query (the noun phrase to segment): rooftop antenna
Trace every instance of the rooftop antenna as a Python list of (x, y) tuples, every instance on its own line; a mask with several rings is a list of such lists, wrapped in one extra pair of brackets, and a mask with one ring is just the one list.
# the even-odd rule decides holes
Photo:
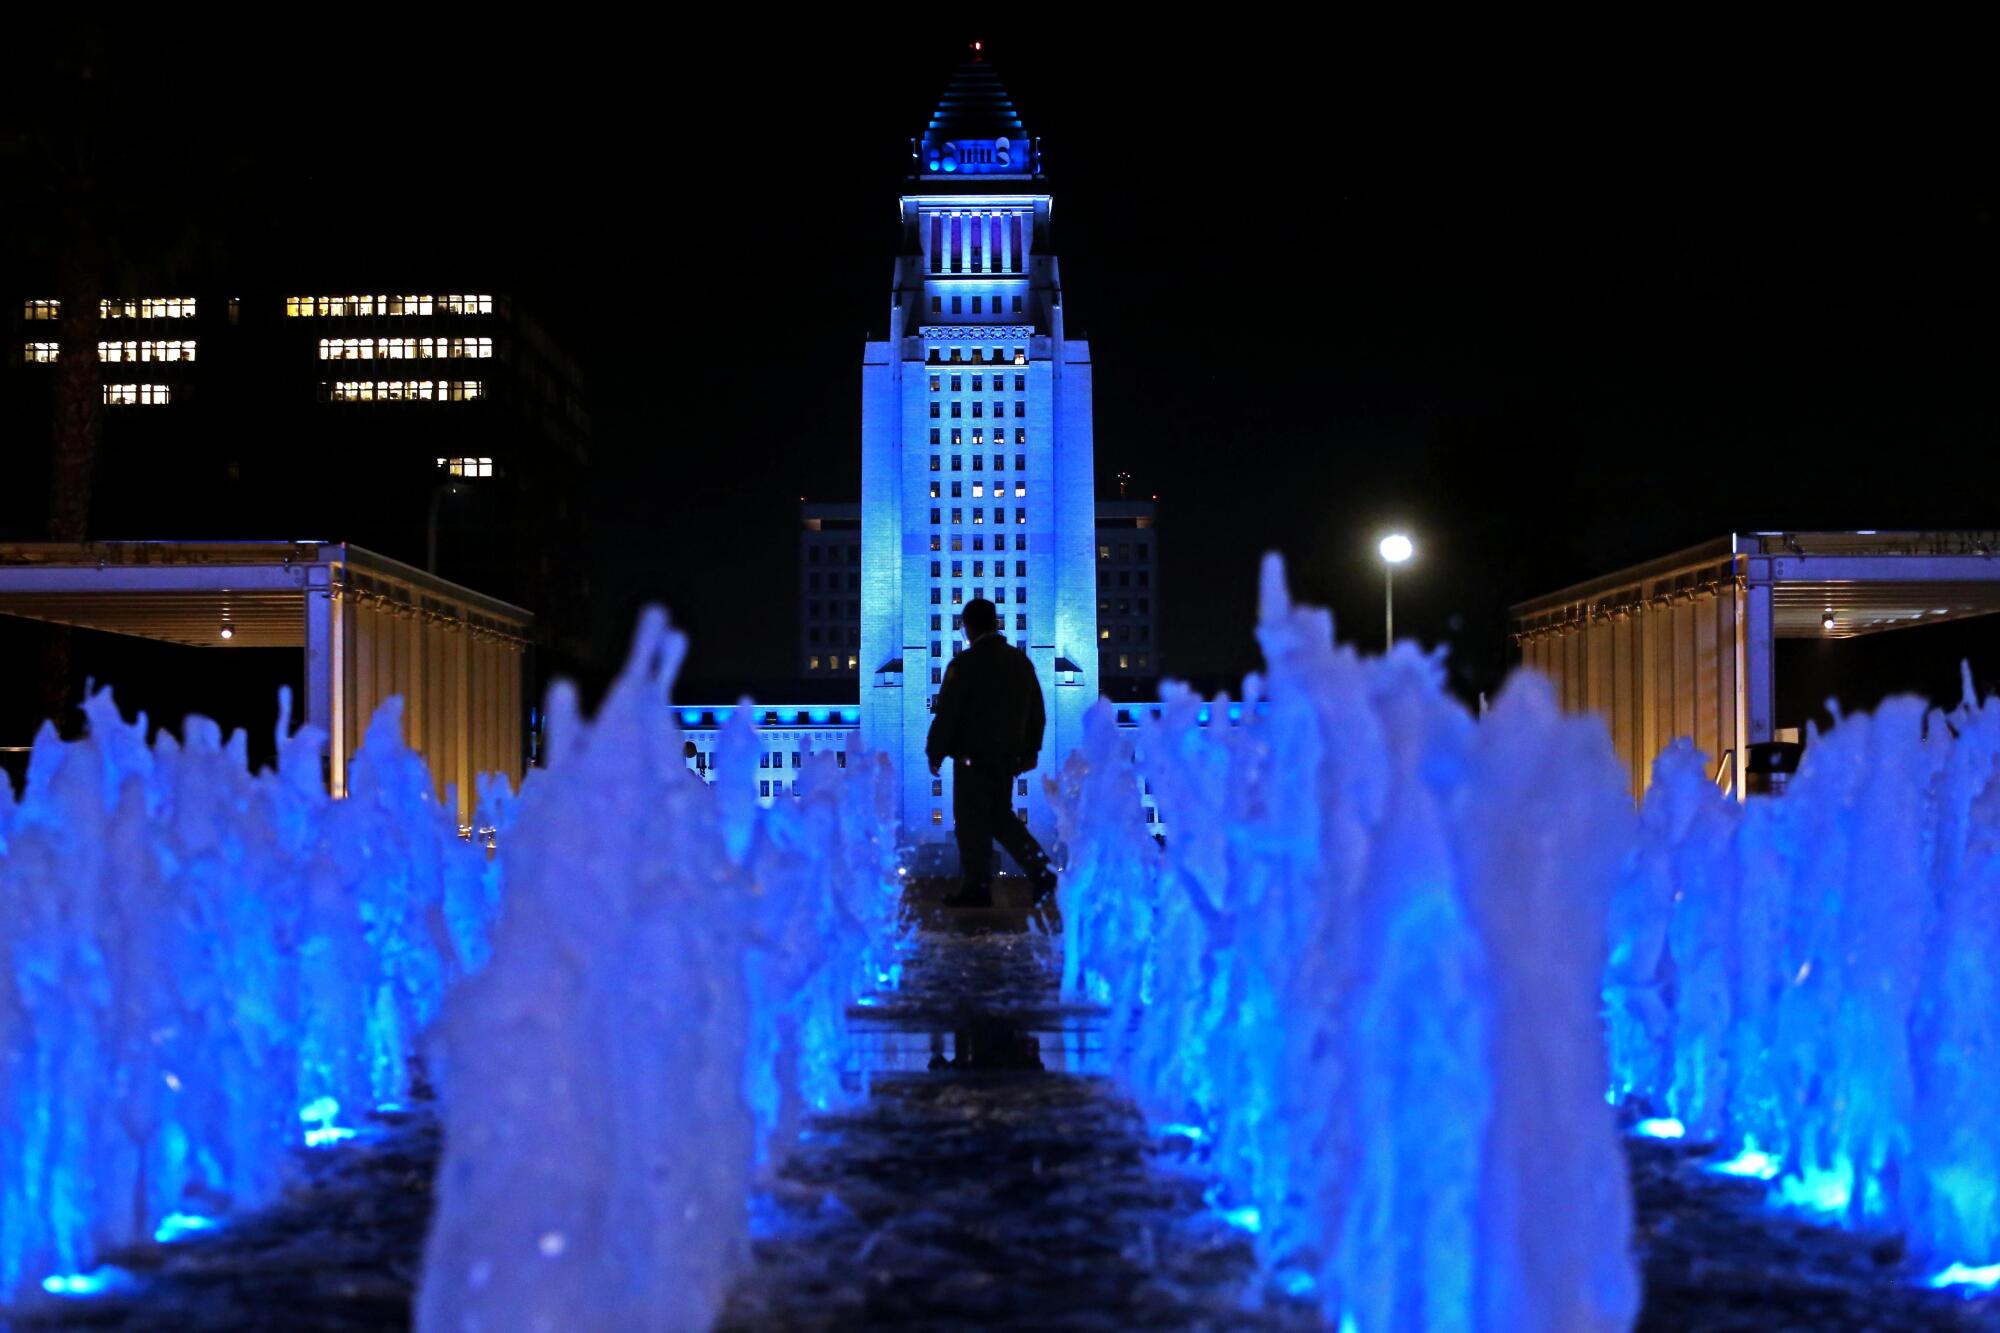
[(1120, 471), (1116, 475), (1121, 500), (1126, 498), (1128, 484), (1131, 479), (1130, 471)]

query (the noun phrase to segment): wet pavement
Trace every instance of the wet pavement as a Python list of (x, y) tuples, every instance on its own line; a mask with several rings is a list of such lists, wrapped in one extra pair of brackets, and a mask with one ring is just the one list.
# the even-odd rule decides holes
[[(864, 998), (850, 1013), (861, 1038), (853, 1077), (867, 1075), (871, 1094), (850, 1113), (821, 1119), (757, 1203), (754, 1260), (717, 1327), (729, 1333), (846, 1329), (1303, 1330), (1322, 1327), (1310, 1309), (1276, 1291), (1258, 1270), (1248, 1239), (1203, 1202), (1207, 1184), (1184, 1139), (1152, 1135), (1106, 1075), (1106, 1037), (1096, 1010), (1060, 1001), (1052, 924), (1003, 908), (969, 913), (925, 909), (898, 990)], [(436, 1120), (423, 1108), (377, 1120), (365, 1139), (302, 1155), (301, 1185), (281, 1205), (212, 1232), (119, 1256), (133, 1285), (92, 1299), (56, 1299), (10, 1315), (14, 1329), (353, 1331), (408, 1328), (438, 1148)], [(1763, 1185), (1700, 1171), (1695, 1145), (1633, 1139), (1630, 1152), (1648, 1297), (1639, 1327), (1650, 1332), (2000, 1329), (2000, 1299), (1931, 1291), (1893, 1238), (1830, 1230), (1762, 1207)]]

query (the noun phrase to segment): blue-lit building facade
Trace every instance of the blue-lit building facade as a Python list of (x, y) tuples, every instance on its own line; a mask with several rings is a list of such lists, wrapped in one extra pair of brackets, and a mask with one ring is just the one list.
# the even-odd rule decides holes
[(923, 753), (934, 700), (949, 660), (964, 646), (958, 617), (965, 602), (983, 596), (996, 603), (1008, 639), (1027, 651), (1041, 677), (1050, 720), (1039, 771), (1017, 782), (1016, 809), (1041, 833), (1052, 823), (1040, 782), (1080, 740), (1083, 713), (1098, 696), (1094, 476), (1090, 359), (1087, 344), (1066, 337), (1056, 258), (1050, 246), (1051, 201), (1037, 151), (992, 69), (976, 58), (960, 67), (914, 150), (913, 169), (900, 200), (901, 245), (892, 276), (888, 338), (865, 344), (862, 373), (862, 600), (859, 699), (864, 742), (896, 758), (903, 841), (910, 844), (945, 840), (952, 830), (950, 772), (932, 779)]

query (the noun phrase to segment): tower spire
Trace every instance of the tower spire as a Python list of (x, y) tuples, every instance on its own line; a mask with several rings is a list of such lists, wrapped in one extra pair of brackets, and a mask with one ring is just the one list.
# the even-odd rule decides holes
[(919, 175), (991, 175), (1028, 176), (1035, 173), (1028, 133), (998, 75), (983, 58), (983, 41), (974, 39), (967, 59), (958, 66), (940, 99), (920, 140), (918, 167)]

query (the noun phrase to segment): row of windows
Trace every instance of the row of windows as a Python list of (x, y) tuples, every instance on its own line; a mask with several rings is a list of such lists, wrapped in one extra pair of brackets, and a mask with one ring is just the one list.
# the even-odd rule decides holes
[(821, 551), (825, 550), (827, 563), (841, 563), (844, 548), (848, 560), (858, 564), (860, 560), (860, 546), (856, 544), (839, 545), (835, 544), (820, 545), (812, 544), (807, 547), (809, 563), (819, 563), (821, 559)]
[(821, 656), (813, 655), (808, 657), (808, 669), (813, 671), (826, 670), (839, 670), (854, 671), (858, 670), (858, 656), (849, 653), (844, 660), (838, 655), (829, 655), (824, 660), (823, 668)]
[[(1122, 671), (1150, 671), (1150, 653), (1117, 653), (1116, 658), (1116, 669)], [(1107, 650), (1101, 658), (1101, 669), (1110, 669), (1111, 655)]]
[[(949, 549), (954, 552), (964, 551), (964, 538), (963, 534), (953, 533), (949, 539)], [(1008, 537), (1003, 532), (993, 535), (993, 549), (999, 551), (1007, 549)], [(1016, 534), (1014, 538), (1014, 549), (1025, 551), (1028, 547), (1027, 534)], [(930, 538), (930, 551), (941, 551), (941, 534), (933, 533)], [(973, 551), (983, 550), (984, 535), (975, 534), (971, 538)]]
[[(970, 509), (972, 526), (984, 525), (986, 507), (975, 506)], [(952, 507), (950, 511), (950, 522), (954, 525), (962, 525), (965, 521), (962, 515), (966, 512), (963, 507)], [(995, 525), (1006, 523), (1006, 513), (1004, 507), (992, 506), (992, 520)], [(1014, 512), (1014, 523), (1024, 525), (1027, 521), (1027, 510), (1023, 507), (1017, 507)], [(941, 523), (942, 508), (935, 507), (930, 510), (930, 522), (935, 525)]]
[[(950, 590), (950, 604), (956, 606), (964, 605), (965, 599), (963, 586), (952, 586)], [(995, 586), (992, 591), (992, 600), (997, 605), (1004, 605), (1007, 601), (1007, 589), (1003, 586)], [(933, 585), (930, 589), (930, 602), (934, 605), (942, 605), (943, 588)], [(1015, 602), (1024, 605), (1028, 599), (1028, 590), (1026, 586), (1018, 586), (1015, 590)], [(985, 588), (975, 585), (972, 592), (973, 600), (986, 596)]]
[(447, 470), (448, 474), (455, 477), (476, 478), (491, 478), (494, 474), (493, 458), (488, 457), (436, 459), (438, 466)]
[[(986, 562), (982, 560), (971, 561), (973, 577), (984, 577)], [(963, 567), (964, 561), (954, 559), (951, 563), (951, 577), (961, 577), (964, 572)], [(930, 564), (930, 576), (934, 579), (942, 577), (942, 561), (934, 560)], [(1004, 577), (1006, 573), (1006, 560), (994, 560), (993, 564), (995, 577)], [(1016, 561), (1014, 572), (1016, 577), (1027, 577), (1026, 561)]]
[[(991, 442), (994, 448), (1001, 448), (1008, 442), (1006, 428), (997, 427), (993, 429)], [(984, 430), (975, 427), (971, 432), (971, 445), (975, 448), (983, 447), (986, 443)], [(963, 428), (951, 428), (950, 443), (955, 449), (965, 444)], [(942, 431), (933, 427), (929, 434), (929, 443), (934, 449), (942, 444)], [(1013, 444), (1025, 445), (1027, 441), (1026, 428), (1015, 428)], [(994, 470), (1003, 470), (1004, 458), (995, 455)], [(1017, 455), (1016, 469), (1025, 468), (1025, 455)], [(973, 470), (980, 470), (979, 462), (975, 458)], [(931, 471), (939, 470), (934, 459)], [(952, 470), (960, 470), (955, 464)]]
[(487, 359), (493, 355), (493, 339), (489, 337), (444, 338), (420, 337), (385, 337), (381, 338), (323, 338), (318, 341), (318, 355), (321, 360), (393, 359)]
[(997, 345), (990, 348), (952, 346), (948, 350), (934, 345), (928, 349), (927, 364), (935, 365), (950, 364), (996, 365), (1007, 364), (1026, 366), (1028, 362), (1025, 348), (1013, 347), (1010, 356), (1006, 350)]
[[(841, 617), (843, 604), (839, 599), (824, 601), (824, 614), (829, 617)], [(823, 601), (817, 599), (807, 599), (807, 618), (821, 618)], [(859, 599), (846, 601), (848, 616), (857, 617), (861, 614)]]
[[(940, 392), (946, 376), (934, 373), (929, 376), (928, 386), (931, 392)], [(970, 387), (973, 392), (985, 392), (985, 374), (972, 375)], [(953, 374), (948, 377), (950, 390), (954, 392), (962, 392), (962, 383), (966, 376)], [(994, 392), (1004, 392), (1006, 375), (996, 373), (992, 376)], [(1025, 375), (1015, 374), (1012, 379), (1015, 393), (1025, 392)]]
[[(962, 419), (964, 403), (954, 400), (949, 403), (949, 416), (953, 419)], [(992, 404), (991, 417), (1003, 418), (1007, 415), (1004, 400), (994, 400)], [(929, 403), (929, 417), (938, 420), (943, 414), (942, 410), (945, 405), (937, 400)], [(985, 402), (976, 400), (971, 403), (971, 417), (976, 419), (984, 417)], [(1016, 401), (1014, 416), (1025, 417), (1025, 402)]]
[(1104, 570), (1099, 572), (1098, 585), (1100, 589), (1140, 587), (1145, 588), (1150, 587), (1150, 571), (1142, 569), (1137, 571), (1123, 570), (1116, 571), (1115, 580), (1112, 571)]
[(347, 381), (324, 384), (321, 390), (331, 401), (470, 401), (485, 398), (485, 384), (481, 381), (394, 380), (390, 381)]
[[(697, 750), (689, 759), (689, 766), (696, 771), (706, 772), (714, 768), (714, 750)], [(781, 770), (785, 767), (782, 754), (766, 753), (760, 756), (760, 768)], [(847, 768), (847, 754), (841, 750), (833, 750), (838, 768)], [(792, 755), (792, 769), (802, 769), (802, 753), (794, 751)]]
[[(193, 362), (196, 358), (196, 340), (108, 340), (98, 342), (99, 359), (105, 362)], [(60, 346), (57, 342), (38, 341), (24, 344), (24, 361), (31, 363), (53, 363), (58, 361)]]
[[(123, 318), (193, 318), (196, 314), (196, 298), (100, 299), (100, 317), (106, 319)], [(28, 320), (57, 320), (60, 316), (60, 301), (52, 299), (33, 299), (24, 301), (24, 318)]]
[(291, 296), (286, 298), (286, 316), (295, 317), (426, 316), (436, 314), (483, 315), (492, 313), (492, 295), (452, 294), (448, 295), (365, 295)]
[[(950, 456), (950, 471), (959, 472), (964, 470), (963, 465), (964, 455), (954, 454)], [(973, 454), (971, 458), (971, 470), (975, 472), (983, 471), (984, 455)], [(930, 471), (937, 472), (942, 471), (942, 456), (934, 453), (930, 458)], [(1024, 454), (1015, 454), (1015, 471), (1025, 471), (1026, 459)], [(992, 471), (1002, 471), (1005, 455), (994, 454)], [(979, 443), (975, 438), (974, 445)]]
[[(1115, 614), (1123, 616), (1133, 614), (1133, 602), (1129, 599), (1119, 598), (1115, 604)], [(1140, 615), (1150, 615), (1150, 599), (1146, 597), (1136, 598), (1136, 612)], [(1114, 603), (1107, 598), (1099, 602), (1098, 609), (1100, 617), (1114, 614)]]
[[(852, 626), (844, 631), (837, 627), (830, 627), (825, 630), (825, 643), (836, 644), (843, 642), (858, 647), (860, 640), (860, 632), (858, 626)], [(812, 643), (820, 643), (822, 639), (821, 627), (813, 626), (808, 628), (808, 641)]]
[[(950, 299), (950, 314), (964, 314), (962, 306), (963, 296), (953, 295)], [(982, 295), (972, 295), (971, 299), (971, 313), (977, 314), (985, 313)], [(1017, 314), (1023, 312), (1023, 297), (1019, 294), (1011, 296), (1011, 312)], [(931, 313), (936, 314), (943, 313), (941, 295), (931, 295)], [(1001, 296), (997, 294), (993, 297), (992, 313), (1002, 313)]]
[(107, 383), (102, 386), (103, 402), (107, 405), (164, 405), (170, 402), (171, 387), (163, 384)]
[[(842, 576), (836, 573), (827, 573), (823, 586), (820, 573), (815, 572), (808, 575), (808, 588), (817, 591), (824, 586), (826, 590), (833, 591), (842, 586)], [(845, 578), (845, 586), (850, 589), (859, 589), (859, 574), (851, 572)]]
[(1134, 543), (1099, 544), (1097, 549), (1098, 559), (1105, 560), (1130, 561), (1134, 559), (1142, 562), (1149, 559), (1149, 543)]
[[(951, 499), (964, 498), (964, 483), (960, 481), (949, 482)], [(992, 498), (1003, 498), (1007, 492), (1007, 481), (996, 480), (993, 484)], [(971, 498), (985, 498), (985, 482), (975, 480), (971, 485)], [(1017, 479), (1013, 484), (1015, 498), (1024, 498), (1027, 492), (1026, 481)], [(935, 499), (941, 498), (942, 483), (934, 481), (930, 485), (929, 497)]]
[[(1111, 641), (1114, 637), (1120, 642), (1130, 642), (1134, 637), (1133, 632), (1134, 626), (1127, 623), (1120, 623), (1115, 626), (1107, 625), (1100, 625), (1100, 641)], [(1150, 641), (1151, 624), (1142, 623), (1137, 626), (1137, 639), (1142, 642)]]

